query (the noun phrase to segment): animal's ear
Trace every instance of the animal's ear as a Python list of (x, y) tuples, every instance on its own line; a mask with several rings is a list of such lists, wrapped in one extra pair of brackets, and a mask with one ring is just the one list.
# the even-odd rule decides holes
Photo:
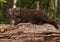
[(11, 9), (8, 10), (11, 11)]
[(19, 15), (20, 13), (20, 8), (16, 8), (16, 11)]
[(10, 14), (11, 10), (12, 9), (7, 9), (7, 13)]
[(20, 11), (20, 8), (16, 8), (16, 10)]
[(11, 16), (12, 12), (12, 9), (8, 9), (8, 12)]
[(10, 15), (14, 15), (13, 14), (15, 10), (16, 9), (11, 8), (9, 10), (8, 8), (8, 12)]

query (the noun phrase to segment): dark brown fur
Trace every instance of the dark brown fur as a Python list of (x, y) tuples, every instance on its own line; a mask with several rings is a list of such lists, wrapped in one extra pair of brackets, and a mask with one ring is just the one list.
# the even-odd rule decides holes
[(11, 8), (13, 9), (9, 9), (10, 14), (13, 20), (14, 19), (15, 20), (15, 24), (13, 25), (16, 25), (20, 23), (25, 23), (29, 22), (33, 24), (41, 24), (48, 23), (54, 25), (58, 30), (58, 27), (56, 23), (52, 21), (49, 21), (46, 15), (44, 14), (40, 11), (32, 9), (28, 9), (18, 8)]

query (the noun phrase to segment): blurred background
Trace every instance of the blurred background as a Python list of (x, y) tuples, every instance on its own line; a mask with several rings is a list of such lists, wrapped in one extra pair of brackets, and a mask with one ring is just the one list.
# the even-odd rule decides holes
[[(40, 10), (45, 14), (46, 14), (51, 21), (54, 21), (58, 23), (59, 25), (60, 23), (60, 0), (17, 0), (16, 5), (18, 7), (20, 7), (28, 9), (33, 9)], [(10, 16), (8, 12), (9, 7), (10, 8), (13, 8), (14, 0), (0, 0), (0, 24), (11, 24)]]

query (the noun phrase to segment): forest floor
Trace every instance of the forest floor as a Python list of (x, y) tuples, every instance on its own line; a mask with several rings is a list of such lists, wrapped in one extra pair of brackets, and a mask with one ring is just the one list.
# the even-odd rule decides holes
[(15, 26), (11, 25), (2, 25), (4, 24), (0, 25), (0, 42), (60, 42), (60, 29), (57, 29), (53, 26), (49, 24), (37, 25), (36, 25), (29, 23), (21, 23)]

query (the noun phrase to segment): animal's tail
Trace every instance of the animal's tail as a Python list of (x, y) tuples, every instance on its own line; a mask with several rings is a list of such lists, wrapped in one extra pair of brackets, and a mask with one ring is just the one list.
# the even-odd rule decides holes
[(48, 23), (53, 25), (57, 28), (55, 29), (59, 29), (58, 25), (53, 21), (45, 21), (45, 23)]

